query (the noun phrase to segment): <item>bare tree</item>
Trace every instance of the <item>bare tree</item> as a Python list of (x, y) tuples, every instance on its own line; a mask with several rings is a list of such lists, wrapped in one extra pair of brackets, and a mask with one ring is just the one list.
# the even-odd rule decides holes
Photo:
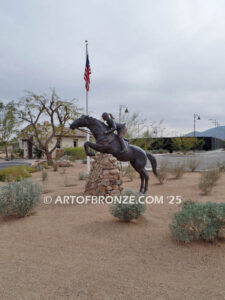
[[(62, 138), (62, 135), (65, 134), (65, 130), (68, 122), (75, 119), (80, 113), (80, 109), (76, 104), (76, 100), (68, 101), (63, 101), (56, 93), (54, 89), (50, 96), (44, 95), (38, 95), (32, 92), (27, 92), (27, 95), (20, 100), (18, 104), (18, 112), (20, 117), (23, 121), (29, 123), (25, 131), (24, 129), (24, 135), (33, 136), (35, 141), (34, 142), (38, 147), (46, 156), (48, 164), (53, 164), (52, 155), (53, 151), (56, 149)], [(45, 123), (42, 126), (40, 123), (44, 116)], [(53, 143), (53, 140), (54, 136), (57, 142)]]
[(133, 138), (137, 137), (138, 133), (138, 124), (143, 124), (143, 125), (141, 129), (145, 128), (144, 127), (144, 123), (146, 120), (140, 116), (140, 113), (131, 113), (133, 114), (127, 113), (123, 113), (121, 116), (121, 123), (126, 123), (127, 131), (126, 137), (129, 138)]

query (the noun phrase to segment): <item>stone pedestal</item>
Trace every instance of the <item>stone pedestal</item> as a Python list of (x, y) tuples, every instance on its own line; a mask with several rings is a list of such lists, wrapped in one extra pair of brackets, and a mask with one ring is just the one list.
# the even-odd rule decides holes
[(94, 160), (91, 165), (91, 170), (86, 182), (85, 191), (86, 195), (104, 196), (111, 195), (117, 195), (123, 190), (121, 177), (120, 174), (120, 168), (117, 159), (110, 154), (103, 154), (101, 153), (94, 157)]

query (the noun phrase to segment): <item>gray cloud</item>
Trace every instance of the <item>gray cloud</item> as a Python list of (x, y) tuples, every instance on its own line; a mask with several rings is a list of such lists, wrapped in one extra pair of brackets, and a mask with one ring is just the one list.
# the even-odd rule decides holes
[(120, 104), (126, 104), (131, 112), (140, 111), (148, 122), (164, 119), (164, 126), (181, 132), (187, 132), (193, 129), (193, 113), (199, 113), (203, 119), (196, 124), (199, 130), (210, 127), (209, 118), (216, 118), (223, 124), (225, 105), (225, 66), (225, 37), (224, 33), (225, 23), (224, 13), (225, 5), (223, 1), (196, 0), (184, 1), (167, 0), (151, 1), (143, 0), (107, 1), (103, 0), (83, 1), (35, 0), (31, 1), (23, 0), (16, 2), (12, 0), (2, 0), (0, 4), (0, 69), (0, 97), (5, 100), (16, 99), (24, 95), (24, 90), (30, 90), (41, 93), (46, 92), (51, 88), (55, 87), (59, 95), (66, 98), (80, 98), (80, 105), (85, 105), (85, 94), (83, 77), (85, 60), (85, 39), (89, 39), (89, 49), (91, 68), (90, 110), (98, 117), (105, 109), (117, 114)]

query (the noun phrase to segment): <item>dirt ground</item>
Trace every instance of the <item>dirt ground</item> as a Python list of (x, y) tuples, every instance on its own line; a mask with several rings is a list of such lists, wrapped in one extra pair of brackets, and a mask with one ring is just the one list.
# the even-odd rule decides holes
[[(0, 300), (36, 300), (83, 299), (112, 300), (125, 299), (162, 300), (166, 299), (177, 300), (189, 299), (204, 300), (225, 299), (225, 243), (221, 242), (214, 244), (199, 242), (186, 245), (180, 244), (173, 240), (168, 226), (174, 213), (180, 209), (176, 204), (172, 205), (168, 203), (170, 195), (181, 196), (183, 201), (190, 199), (203, 202), (211, 201), (220, 202), (225, 202), (224, 174), (210, 196), (201, 196), (198, 187), (199, 173), (186, 173), (182, 179), (176, 180), (170, 179), (163, 185), (159, 185), (156, 178), (151, 174), (150, 181), (150, 195), (164, 196), (164, 204), (156, 204), (148, 205), (145, 215), (136, 222), (128, 223), (120, 222), (108, 213), (108, 205), (78, 205), (44, 204), (43, 201), (34, 214), (25, 218), (16, 219), (10, 218), (0, 220)], [(70, 195), (81, 195), (84, 188), (84, 181), (78, 181), (78, 173), (85, 169), (85, 165), (77, 162), (74, 167), (64, 169), (60, 168), (58, 172), (48, 171), (48, 179), (44, 185), (45, 196)], [(133, 182), (125, 182), (123, 186), (138, 189), (140, 179), (136, 178)], [(33, 174), (33, 178), (42, 184), (40, 172)]]

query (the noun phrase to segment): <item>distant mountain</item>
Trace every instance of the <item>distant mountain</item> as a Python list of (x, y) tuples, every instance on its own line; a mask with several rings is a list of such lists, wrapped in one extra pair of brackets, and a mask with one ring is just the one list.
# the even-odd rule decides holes
[[(211, 128), (202, 132), (196, 131), (195, 134), (196, 137), (202, 137), (200, 136), (209, 137), (215, 137), (219, 139), (225, 140), (225, 126), (219, 126), (215, 128)], [(194, 136), (194, 132), (191, 132), (185, 135), (186, 136)]]

